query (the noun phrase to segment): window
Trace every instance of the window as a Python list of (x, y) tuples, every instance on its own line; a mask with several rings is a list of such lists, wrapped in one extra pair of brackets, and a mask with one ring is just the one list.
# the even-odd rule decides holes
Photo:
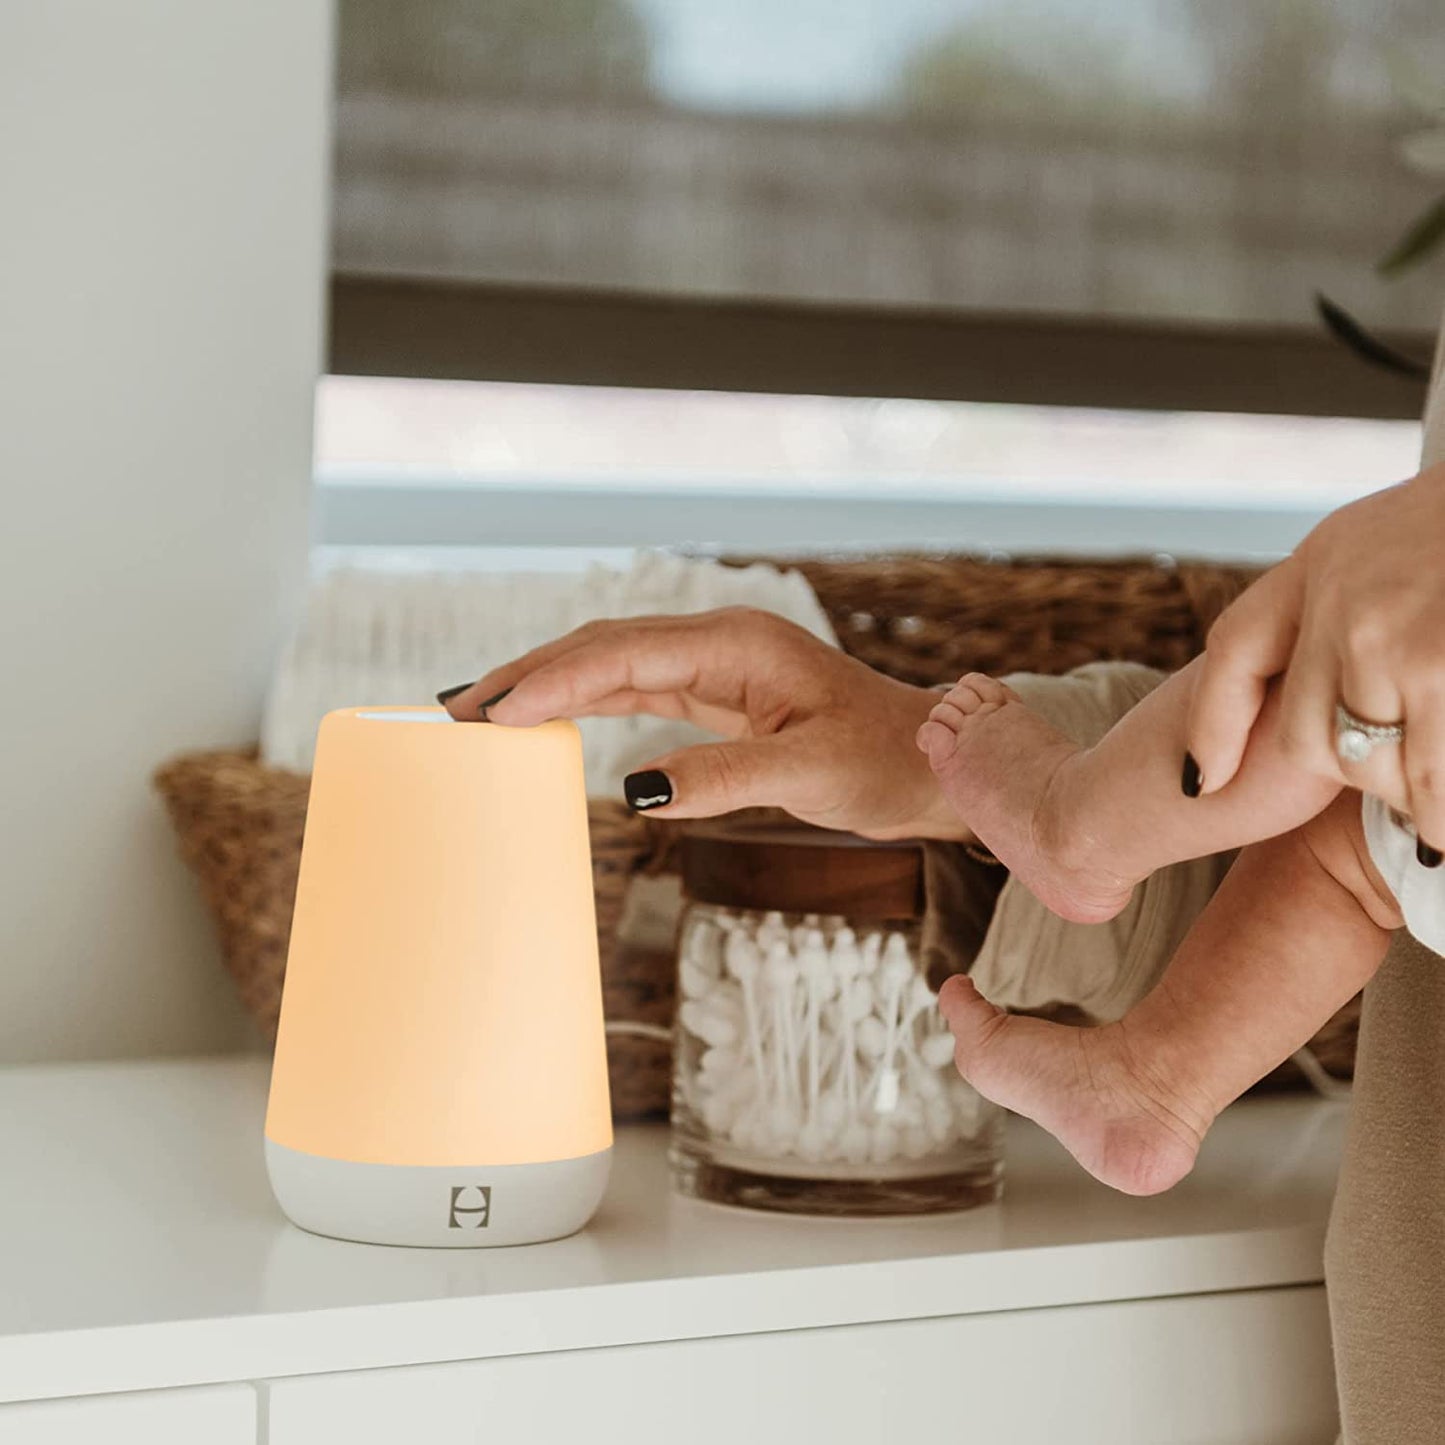
[(1342, 418), (1130, 411), (880, 398), (798, 396), (331, 376), (320, 385), (317, 438), (319, 541), (328, 548), (452, 548), (521, 549), (534, 566), (540, 549), (569, 549), (574, 561), (643, 544), (755, 552), (867, 547), (1108, 555), (1160, 553), (1225, 559), (1281, 556), (1328, 510), (1415, 471), (1421, 437), (1414, 422)]
[(1439, 91), (1439, 0), (785, 0), (410, 0), (341, 0), (338, 44), (331, 366), (347, 373), (976, 399), (1385, 416), (1418, 414), (1421, 397), (1333, 354), (1312, 314), (1317, 289), (1408, 342), (1429, 331), (1439, 313), (1439, 272), (1384, 279), (1373, 268), (1435, 192), (1402, 151)]
[(320, 397), (318, 538), (328, 547), (533, 549), (564, 549), (576, 559), (645, 544), (746, 551), (858, 546), (1252, 558), (1280, 555), (1332, 506), (1415, 470), (1422, 386), (1363, 364), (1321, 331), (1312, 304), (1321, 289), (1412, 350), (1438, 314), (1438, 272), (1384, 280), (1373, 267), (1433, 192), (1402, 151), (1438, 89), (1438, 0), (795, 0), (413, 0), (342, 0), (339, 11), (331, 366)]

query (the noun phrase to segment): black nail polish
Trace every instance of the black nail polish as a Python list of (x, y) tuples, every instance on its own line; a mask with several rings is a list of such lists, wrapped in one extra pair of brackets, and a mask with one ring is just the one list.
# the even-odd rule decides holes
[(436, 694), (436, 701), (443, 706), (451, 699), (472, 686), (471, 681), (444, 689)]
[(514, 688), (508, 687), (482, 702), (479, 706), (478, 711), (483, 722), (487, 720), (488, 709), (498, 703), (507, 696)]
[(1445, 854), (1440, 850), (1429, 845), (1421, 838), (1417, 838), (1417, 844), (1416, 853), (1419, 864), (1428, 869), (1438, 868), (1445, 859)]
[(1198, 764), (1191, 753), (1186, 752), (1183, 763), (1181, 778), (1181, 788), (1184, 795), (1188, 798), (1196, 798), (1200, 796), (1202, 785), (1202, 775)]
[(624, 778), (624, 791), (627, 803), (635, 811), (645, 811), (669, 804), (673, 799), (673, 789), (671, 781), (665, 773), (659, 770), (653, 769), (629, 774)]

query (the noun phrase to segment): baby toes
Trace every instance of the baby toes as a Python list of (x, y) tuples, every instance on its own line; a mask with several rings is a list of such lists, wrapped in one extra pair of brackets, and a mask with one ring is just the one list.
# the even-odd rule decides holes
[(982, 997), (971, 978), (961, 974), (948, 977), (939, 992), (938, 1007), (957, 1044), (956, 1058), (961, 1072), (996, 1034), (1006, 1015)]
[(916, 746), (926, 754), (935, 770), (945, 766), (957, 751), (961, 735), (971, 718), (996, 711), (1010, 701), (1018, 700), (1012, 690), (996, 680), (982, 673), (966, 674), (931, 710), (928, 720), (921, 726), (915, 738)]
[(964, 678), (954, 685), (945, 695), (943, 704), (952, 708), (965, 717), (974, 713), (984, 706), (984, 698), (971, 684), (971, 678)]
[(973, 672), (964, 675), (949, 696), (950, 700), (957, 694), (968, 699), (968, 705), (958, 704), (964, 711), (994, 710), (1018, 699), (1016, 694), (999, 680), (982, 673)]
[(929, 711), (929, 719), (955, 732), (964, 725), (968, 711), (957, 704), (951, 693)]
[(939, 716), (940, 708), (935, 707), (926, 721), (920, 727), (915, 737), (915, 746), (927, 756), (931, 765), (936, 768), (941, 767), (957, 749), (959, 729), (962, 722), (962, 717), (953, 712), (953, 717)]

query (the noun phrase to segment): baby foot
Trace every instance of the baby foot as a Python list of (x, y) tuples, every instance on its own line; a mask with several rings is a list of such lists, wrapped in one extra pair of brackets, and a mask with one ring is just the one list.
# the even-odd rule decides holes
[(976, 673), (966, 675), (931, 712), (916, 736), (946, 797), (970, 829), (1052, 912), (1076, 922), (1095, 923), (1114, 918), (1128, 903), (1134, 881), (1113, 872), (1067, 802), (1070, 764), (1084, 750), (1026, 706), (1012, 689), (988, 676)]
[(960, 1074), (982, 1095), (1038, 1123), (1058, 1140), (1091, 1175), (1115, 1189), (1134, 1195), (1150, 1195), (1169, 1189), (1191, 1170), (1203, 1137), (1217, 1111), (1184, 1098), (1145, 1071), (1122, 1023), (1093, 1028), (1073, 1027), (1005, 1013), (986, 1002), (968, 977), (960, 975), (948, 979), (939, 995), (939, 1005), (956, 1040), (955, 1059)]

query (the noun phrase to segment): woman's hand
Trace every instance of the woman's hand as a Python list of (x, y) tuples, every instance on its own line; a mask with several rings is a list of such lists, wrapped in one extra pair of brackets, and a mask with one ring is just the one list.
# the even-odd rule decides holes
[[(1317, 526), (1294, 553), (1241, 596), (1217, 621), (1209, 636), (1204, 669), (1195, 694), (1188, 738), (1206, 792), (1217, 791), (1233, 779), (1271, 678), (1284, 673), (1281, 725), (1285, 748), (1301, 767), (1374, 794), (1412, 816), (1422, 843), (1422, 862), (1445, 846), (1445, 466), (1437, 466), (1408, 481), (1340, 509)], [(1405, 724), (1403, 744), (1379, 744), (1361, 763), (1342, 762), (1335, 750), (1335, 705), (1339, 701), (1364, 721)]]
[(874, 837), (969, 837), (946, 803), (913, 739), (938, 695), (887, 678), (775, 615), (743, 607), (693, 615), (593, 622), (500, 668), (444, 700), (453, 718), (494, 723), (526, 727), (554, 717), (645, 713), (694, 722), (726, 740), (688, 747), (656, 759), (628, 779), (629, 800), (662, 818), (700, 818), (751, 806), (780, 807), (803, 821)]

